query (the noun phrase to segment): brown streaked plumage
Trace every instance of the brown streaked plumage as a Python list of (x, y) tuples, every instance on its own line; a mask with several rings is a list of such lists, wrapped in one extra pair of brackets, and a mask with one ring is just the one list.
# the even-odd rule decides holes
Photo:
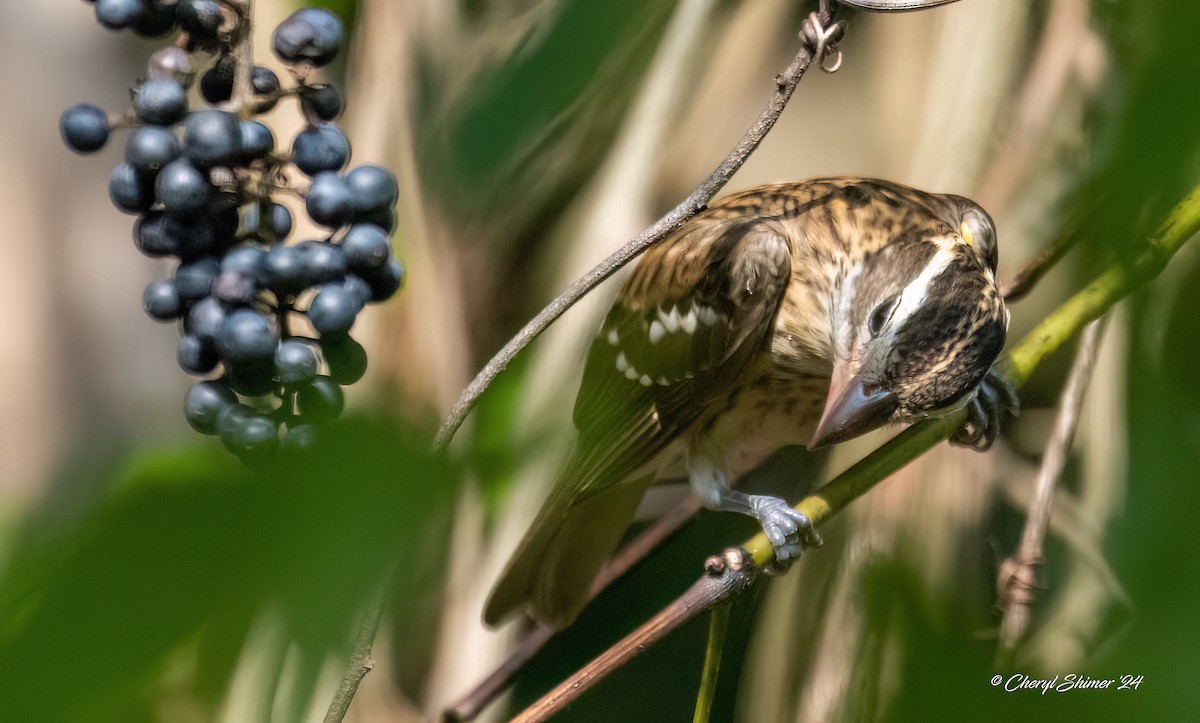
[(618, 543), (647, 487), (664, 468), (683, 460), (693, 488), (705, 506), (755, 515), (784, 563), (820, 540), (806, 519), (777, 498), (743, 494), (729, 485), (785, 444), (834, 444), (878, 427), (969, 405), (970, 420), (955, 440), (984, 449), (996, 436), (1000, 410), (1016, 406), (1010, 390), (988, 371), (1004, 343), (1008, 315), (995, 283), (995, 230), (986, 212), (965, 198), (927, 193), (885, 181), (845, 177), (758, 187), (722, 198), (645, 254), (618, 295), (590, 350), (573, 417), (580, 436), (561, 476), (489, 600), (484, 619), (493, 624), (522, 606), (538, 619), (562, 628), (580, 612), (592, 579)]

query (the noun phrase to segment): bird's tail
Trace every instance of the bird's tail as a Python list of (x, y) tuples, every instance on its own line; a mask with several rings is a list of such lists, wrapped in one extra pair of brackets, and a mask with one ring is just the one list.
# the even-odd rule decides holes
[[(653, 477), (648, 475), (641, 478), (610, 485), (581, 499), (573, 499), (568, 494), (553, 494), (546, 502), (490, 595), (484, 611), (484, 622), (494, 626), (514, 611), (524, 608), (537, 620), (561, 629), (572, 623), (586, 605), (591, 584), (603, 565), (615, 551)], [(571, 489), (572, 485), (559, 481), (555, 490)]]

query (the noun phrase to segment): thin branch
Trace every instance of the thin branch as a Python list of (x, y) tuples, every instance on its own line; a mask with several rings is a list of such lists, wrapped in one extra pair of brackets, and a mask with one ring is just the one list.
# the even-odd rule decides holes
[(704, 665), (693, 719), (693, 723), (708, 723), (711, 717), (711, 711), (716, 692), (716, 686), (724, 644), (726, 637), (731, 606), (731, 602), (723, 602), (712, 608)]
[(341, 723), (363, 678), (374, 668), (375, 663), (371, 656), (371, 647), (385, 607), (386, 591), (380, 591), (371, 600), (362, 622), (356, 639), (348, 668), (337, 689), (324, 718), (324, 723)]
[[(469, 721), (475, 718), (508, 687), (511, 680), (559, 631), (551, 626), (540, 624), (529, 632), (507, 659), (457, 703), (443, 712), (442, 721)], [(629, 542), (602, 569), (593, 583), (589, 593), (589, 602), (614, 581), (620, 578), (664, 541), (673, 535), (699, 511), (699, 502), (690, 494), (686, 500), (672, 507)]]
[(1059, 236), (1044, 248), (1010, 279), (1002, 285), (1001, 292), (1006, 301), (1011, 303), (1024, 297), (1044, 275), (1066, 255), (1078, 242), (1081, 236), (1076, 232), (1068, 232)]
[[(816, 50), (807, 37), (799, 51), (784, 72), (776, 77), (776, 90), (760, 116), (716, 169), (682, 202), (634, 239), (623, 246), (572, 284), (523, 327), (483, 368), (467, 387), (446, 416), (434, 439), (434, 447), (439, 450), (445, 448), (486, 389), (523, 349), (580, 299), (651, 246), (674, 232), (705, 207), (745, 162), (777, 121), (793, 94), (797, 85), (816, 57)], [(831, 28), (832, 12), (820, 19), (820, 26)], [(836, 34), (825, 49), (835, 51)]]
[(1035, 487), (1034, 497), (1018, 550), (1001, 564), (999, 587), (1003, 609), (998, 660), (1010, 660), (1018, 643), (1024, 636), (1031, 618), (1031, 610), (1040, 581), (1040, 568), (1043, 562), (1044, 542), (1053, 507), (1055, 489), (1063, 471), (1073, 442), (1097, 355), (1103, 328), (1103, 318), (1090, 323), (1084, 332), (1063, 392), (1052, 435), (1045, 452)]
[[(1116, 263), (1053, 312), (1020, 341), (1000, 364), (1007, 378), (1016, 387), (1022, 386), (1040, 363), (1055, 352), (1084, 327), (1105, 313), (1113, 304), (1155, 276), (1186, 241), (1200, 231), (1200, 186), (1171, 211), (1158, 233), (1136, 257), (1125, 263)], [(817, 491), (800, 501), (795, 507), (817, 525), (824, 523), (878, 483), (949, 436), (966, 420), (965, 408), (947, 415), (917, 423), (907, 428)], [(642, 651), (647, 646), (715, 604), (731, 598), (736, 591), (716, 593), (709, 588), (711, 575), (703, 576), (677, 600), (527, 709), (517, 720), (544, 720)], [(744, 561), (739, 579), (736, 592), (748, 587), (756, 573), (773, 560), (773, 547), (761, 532), (741, 547), (752, 559)]]
[(234, 61), (234, 72), (232, 93), (229, 106), (234, 111), (244, 120), (252, 118), (254, 98), (251, 80), (254, 66), (253, 53), (253, 34), (252, 30), (253, 14), (253, 0), (242, 0), (236, 5), (230, 4), (239, 14), (236, 23), (236, 40), (231, 55)]
[(550, 718), (601, 680), (688, 620), (712, 606), (730, 599), (747, 587), (756, 577), (755, 567), (743, 549), (730, 548), (723, 556), (711, 558), (706, 562), (706, 574), (699, 579), (681, 596), (632, 633), (583, 668), (513, 719), (513, 723), (532, 723)]

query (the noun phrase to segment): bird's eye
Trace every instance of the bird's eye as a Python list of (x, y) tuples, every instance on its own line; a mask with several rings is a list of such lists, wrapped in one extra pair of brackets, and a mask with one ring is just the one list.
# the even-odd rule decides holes
[(885, 324), (890, 318), (895, 309), (898, 304), (899, 299), (899, 295), (894, 295), (886, 299), (876, 306), (871, 313), (868, 322), (868, 330), (872, 338), (877, 337)]

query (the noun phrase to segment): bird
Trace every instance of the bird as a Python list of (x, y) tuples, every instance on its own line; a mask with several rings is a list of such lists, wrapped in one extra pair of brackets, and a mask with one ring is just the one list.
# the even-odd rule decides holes
[(1002, 414), (1017, 410), (1016, 394), (993, 365), (1005, 342), (1010, 315), (998, 286), (996, 230), (990, 215), (975, 202), (957, 195), (929, 193), (888, 181), (856, 177), (832, 177), (755, 187), (715, 201), (642, 255), (615, 299), (589, 349), (572, 417), (578, 436), (557, 481), (486, 602), (484, 621), (493, 627), (519, 610), (559, 630), (571, 624), (586, 604), (591, 581), (618, 546), (645, 492), (657, 480), (685, 474), (703, 507), (752, 515), (759, 521), (782, 566), (822, 541), (808, 518), (778, 497), (742, 493), (733, 484), (783, 446), (805, 444), (813, 448), (839, 443), (878, 428), (967, 409), (966, 421), (951, 440), (983, 451), (997, 438)]

